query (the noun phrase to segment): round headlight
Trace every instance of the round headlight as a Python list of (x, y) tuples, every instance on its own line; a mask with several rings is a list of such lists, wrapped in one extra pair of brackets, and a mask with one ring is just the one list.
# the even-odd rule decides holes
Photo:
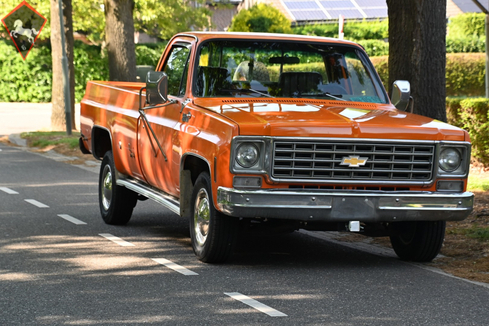
[(452, 172), (456, 170), (460, 166), (462, 159), (461, 160), (461, 155), (459, 151), (453, 148), (446, 148), (441, 151), (440, 155), (439, 164), (440, 168), (444, 170), (446, 172)]
[(238, 146), (236, 153), (236, 160), (240, 166), (244, 167), (245, 168), (249, 168), (253, 166), (257, 163), (259, 156), (259, 151), (256, 145), (252, 143), (243, 143)]

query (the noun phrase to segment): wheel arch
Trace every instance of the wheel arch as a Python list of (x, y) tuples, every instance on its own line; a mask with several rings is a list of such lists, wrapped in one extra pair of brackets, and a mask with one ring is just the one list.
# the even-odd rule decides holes
[(212, 176), (210, 163), (203, 157), (194, 153), (186, 153), (182, 158), (181, 162), (180, 177), (180, 215), (185, 218), (190, 218), (191, 204), (191, 197), (194, 185), (199, 175), (203, 172), (207, 172)]
[(91, 140), (92, 154), (96, 160), (102, 160), (106, 152), (112, 150), (112, 139), (110, 131), (106, 128), (99, 126), (93, 126), (92, 131)]

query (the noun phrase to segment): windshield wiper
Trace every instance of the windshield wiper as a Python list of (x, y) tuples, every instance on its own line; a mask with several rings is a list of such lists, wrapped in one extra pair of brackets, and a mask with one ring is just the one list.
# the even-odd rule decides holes
[(230, 92), (250, 93), (258, 94), (260, 94), (258, 95), (274, 98), (274, 97), (264, 92), (252, 89), (247, 89), (237, 88), (235, 89), (219, 89), (219, 91)]
[(325, 93), (318, 95), (321, 96), (326, 96), (337, 100), (344, 101), (348, 101), (345, 99), (343, 99), (341, 94), (336, 94), (334, 95), (330, 93), (326, 92)]

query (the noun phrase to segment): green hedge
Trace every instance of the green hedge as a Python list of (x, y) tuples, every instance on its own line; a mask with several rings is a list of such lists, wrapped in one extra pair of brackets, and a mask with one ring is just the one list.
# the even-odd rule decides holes
[[(485, 53), (468, 53), (466, 54), (447, 54), (446, 72), (447, 96), (455, 97), (456, 96), (485, 96)], [(387, 89), (388, 75), (388, 56), (383, 56), (379, 57), (372, 57), (371, 59), (379, 74), (382, 81)]]
[(460, 114), (461, 114), (461, 105), (460, 103), (466, 98), (456, 97), (447, 97), (446, 102), (447, 123), (451, 124), (460, 128), (464, 128), (464, 123), (462, 122)]
[[(448, 38), (459, 39), (468, 37), (485, 38), (485, 13), (468, 13), (451, 17), (447, 25)], [(388, 19), (381, 21), (345, 22), (344, 29), (345, 38), (351, 40), (381, 40), (388, 39)], [(317, 24), (292, 27), (294, 34), (308, 35), (312, 35), (338, 38), (338, 22), (331, 24)], [(481, 52), (479, 51), (471, 51), (474, 52)]]
[(447, 96), (485, 96), (485, 53), (473, 53), (469, 54), (447, 54), (446, 74)]
[(485, 52), (485, 36), (481, 37), (473, 35), (472, 36), (450, 37), (446, 37), (446, 43), (447, 53), (480, 53)]
[[(450, 109), (447, 104), (447, 115), (450, 110), (451, 119), (455, 119), (459, 118), (460, 123), (453, 123), (460, 126), (469, 132), (472, 144), (472, 158), (487, 167), (489, 166), (489, 99), (485, 98), (466, 98), (468, 99), (446, 101), (451, 105)], [(458, 113), (453, 112), (458, 107)]]
[[(354, 40), (380, 40), (388, 38), (388, 20), (383, 21), (363, 22), (347, 22), (344, 26), (344, 31), (345, 39)], [(311, 35), (327, 37), (337, 38), (339, 29), (337, 22), (333, 24), (317, 24), (300, 26), (292, 28), (294, 34), (307, 35)]]
[(50, 49), (46, 47), (33, 48), (27, 57), (27, 60), (23, 61), (15, 46), (10, 41), (11, 45), (4, 42), (0, 42), (0, 65), (2, 72), (0, 79), (0, 102), (49, 102), (51, 98), (51, 86), (52, 82), (51, 73), (52, 66), (51, 61)]
[[(0, 102), (51, 102), (52, 74), (52, 63), (50, 44), (36, 44), (24, 61), (13, 45), (11, 40), (0, 40), (0, 64), (2, 71), (0, 78)], [(76, 41), (74, 48), (75, 86), (75, 99), (78, 103), (84, 95), (87, 81), (92, 80), (108, 80), (109, 76), (108, 71), (107, 55), (102, 56), (101, 47), (93, 46)], [(137, 65), (151, 65), (156, 66), (166, 43), (136, 45)]]
[(489, 99), (485, 98), (447, 98), (446, 102), (447, 122), (450, 124), (466, 130), (469, 132), (472, 144), (472, 159), (482, 164), (486, 167), (489, 167)]
[(389, 43), (382, 40), (361, 40), (363, 41), (358, 41), (359, 44), (364, 47), (365, 50), (370, 57), (385, 56), (389, 55)]
[(89, 80), (108, 80), (109, 76), (108, 67), (107, 56), (101, 57), (101, 48), (98, 46), (90, 46), (80, 42), (76, 42), (74, 49), (74, 59), (75, 81), (75, 100), (77, 103), (81, 101), (85, 92), (86, 85)]
[[(466, 36), (464, 37), (447, 37), (446, 42), (446, 53), (481, 53), (485, 52), (485, 37), (471, 36)], [(357, 42), (363, 46), (369, 56), (383, 56), (389, 54), (389, 43), (383, 40), (361, 40)]]
[(485, 37), (485, 13), (467, 13), (465, 14), (461, 14), (450, 18), (447, 27), (447, 31), (449, 36), (460, 37), (468, 36), (472, 36)]

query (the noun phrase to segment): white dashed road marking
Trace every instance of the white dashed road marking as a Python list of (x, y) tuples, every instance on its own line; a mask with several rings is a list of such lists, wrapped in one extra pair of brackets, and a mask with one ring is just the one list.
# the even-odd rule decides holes
[(184, 275), (190, 276), (193, 275), (198, 275), (198, 273), (196, 273), (184, 267), (172, 262), (172, 261), (162, 258), (153, 258), (152, 260), (167, 267)]
[(58, 216), (74, 224), (79, 225), (86, 225), (87, 223), (77, 219), (69, 215), (65, 214), (59, 214), (56, 216)]
[(19, 193), (13, 190), (6, 187), (0, 187), (0, 190), (8, 194), (19, 194)]
[(50, 207), (40, 202), (33, 199), (25, 199), (25, 201), (33, 205), (38, 207), (39, 208), (48, 208)]
[(279, 311), (257, 301), (247, 296), (237, 292), (232, 292), (234, 293), (224, 293), (224, 294), (229, 296), (234, 299), (241, 302), (270, 316), (275, 317), (286, 317), (287, 315)]
[(99, 235), (121, 246), (135, 246), (135, 245), (129, 242), (123, 240), (111, 234), (105, 233), (104, 233), (99, 234)]

